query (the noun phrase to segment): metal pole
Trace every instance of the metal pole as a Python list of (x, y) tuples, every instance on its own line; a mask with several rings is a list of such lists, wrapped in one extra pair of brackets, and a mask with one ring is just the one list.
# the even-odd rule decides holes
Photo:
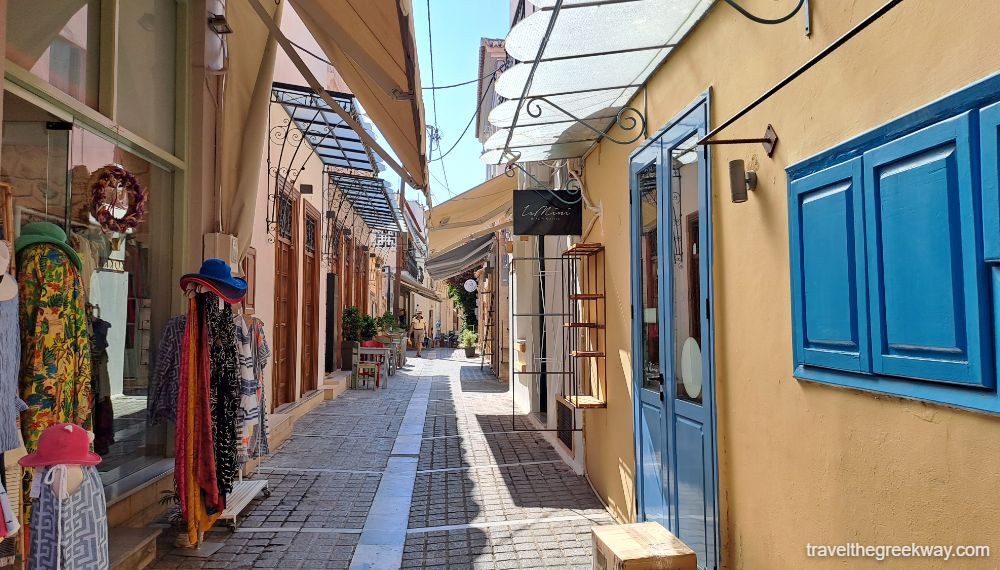
[[(398, 318), (400, 314), (401, 304), (401, 276), (403, 260), (403, 254), (405, 243), (405, 234), (401, 231), (397, 234), (396, 255), (396, 262), (395, 281), (393, 287), (393, 313)], [(399, 194), (399, 203), (400, 213), (402, 216), (403, 207), (405, 200), (405, 192), (406, 184), (405, 180), (401, 175), (401, 180)], [(405, 220), (402, 220), (401, 229), (405, 226)]]

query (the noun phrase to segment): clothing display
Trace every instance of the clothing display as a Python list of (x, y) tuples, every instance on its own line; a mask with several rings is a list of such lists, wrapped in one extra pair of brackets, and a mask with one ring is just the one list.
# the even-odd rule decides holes
[(170, 319), (165, 326), (155, 356), (155, 360), (150, 397), (147, 413), (147, 422), (151, 425), (167, 422), (174, 422), (177, 416), (178, 385), (180, 373), (180, 357), (187, 315), (180, 315)]
[[(33, 506), (30, 525), (32, 532), (27, 560), (29, 570), (105, 570), (109, 568), (108, 538), (108, 525), (104, 487), (96, 468), (92, 466), (83, 466), (83, 483), (71, 493), (67, 492), (65, 479), (66, 465), (57, 465), (40, 469), (37, 475), (39, 482), (32, 497)], [(61, 475), (62, 479), (58, 494), (53, 486)]]
[(241, 437), (241, 386), (240, 363), (235, 324), (231, 306), (224, 303), (213, 293), (207, 293), (205, 307), (210, 345), (212, 424), (218, 487), (223, 498), (230, 492), (240, 468), (238, 453)]
[(7, 493), (5, 485), (0, 486), (0, 539), (14, 535), (19, 531), (20, 527), (17, 516), (13, 508), (9, 497)]
[(258, 381), (254, 368), (254, 355), (252, 334), (249, 326), (243, 317), (235, 314), (234, 321), (236, 328), (240, 382), (240, 418), (239, 422), (240, 432), (239, 460), (240, 464), (244, 464), (251, 458), (250, 451), (250, 443), (253, 438), (253, 432), (258, 428), (260, 421), (260, 406)]
[(263, 321), (254, 316), (250, 320), (250, 329), (252, 340), (254, 374), (258, 391), (257, 400), (259, 404), (259, 421), (257, 427), (251, 431), (249, 444), (249, 454), (253, 459), (270, 453), (268, 437), (266, 393), (264, 378), (264, 370), (271, 354), (265, 335)]
[[(27, 408), (21, 416), (21, 429), (24, 445), (28, 452), (34, 452), (41, 433), (48, 427), (61, 422), (69, 422), (89, 429), (92, 424), (91, 356), (82, 280), (78, 271), (78, 257), (75, 262), (63, 248), (41, 239), (23, 247), (19, 239), (17, 263), (20, 280), (20, 299), (19, 322), (22, 352), (19, 388)], [(22, 520), (30, 521), (31, 502), (29, 498), (32, 474), (26, 470), (22, 479)]]
[(218, 485), (213, 438), (211, 397), (212, 393), (210, 374), (208, 328), (204, 318), (206, 295), (199, 294), (188, 297), (188, 311), (182, 343), (177, 405), (178, 412), (175, 427), (175, 478), (182, 515), (187, 523), (188, 540), (192, 544), (199, 544), (203, 535), (216, 521), (224, 508)]
[(0, 301), (0, 453), (17, 449), (21, 444), (17, 426), (18, 415), (28, 408), (18, 395), (18, 375), (20, 367), (21, 343), (18, 325), (18, 298), (16, 296), (8, 300)]
[(88, 322), (91, 335), (92, 372), (91, 385), (94, 402), (93, 424), (95, 436), (94, 445), (96, 452), (103, 456), (109, 454), (111, 444), (115, 444), (114, 415), (108, 366), (108, 333), (112, 325), (88, 310)]

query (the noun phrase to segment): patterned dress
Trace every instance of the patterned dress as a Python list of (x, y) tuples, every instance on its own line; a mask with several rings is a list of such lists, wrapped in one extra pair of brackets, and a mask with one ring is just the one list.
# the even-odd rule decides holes
[(254, 352), (254, 374), (257, 380), (259, 409), (259, 427), (251, 435), (251, 440), (249, 444), (250, 455), (255, 458), (261, 455), (270, 454), (268, 437), (266, 392), (264, 378), (264, 371), (271, 355), (270, 348), (265, 335), (265, 327), (263, 321), (256, 317), (252, 317), (250, 325), (252, 340), (252, 348)]
[[(67, 497), (60, 500), (50, 484), (43, 483), (37, 486), (31, 522), (32, 533), (28, 557), (28, 570), (107, 570), (109, 566), (108, 537), (108, 524), (104, 488), (96, 468), (92, 466), (83, 466), (84, 479), (81, 486)], [(38, 477), (43, 481), (51, 468), (39, 469)]]
[(239, 462), (244, 465), (250, 458), (250, 444), (254, 437), (254, 431), (258, 428), (260, 417), (260, 408), (258, 380), (255, 374), (251, 330), (242, 316), (235, 314), (234, 319), (236, 330), (241, 391), (240, 419), (241, 439), (239, 451)]
[[(20, 323), (22, 354), (19, 388), (27, 409), (23, 414), (21, 427), (24, 444), (29, 453), (36, 450), (38, 438), (45, 429), (57, 423), (72, 423), (92, 430), (91, 353), (85, 306), (85, 292), (79, 272), (61, 249), (50, 244), (41, 243), (29, 246), (16, 255), (20, 288)], [(26, 469), (23, 479), (25, 498), (29, 495), (31, 484), (31, 471)], [(25, 514), (31, 510), (25, 500)]]
[(170, 318), (164, 328), (158, 348), (155, 355), (155, 367), (153, 375), (153, 384), (148, 409), (148, 424), (153, 425), (160, 423), (172, 423), (176, 421), (178, 412), (177, 407), (180, 371), (180, 362), (184, 331), (187, 319), (186, 314)]
[(218, 489), (223, 498), (231, 491), (240, 467), (238, 452), (241, 439), (241, 386), (236, 328), (231, 306), (225, 303), (221, 308), (219, 296), (208, 292), (205, 296), (205, 316), (210, 344), (212, 439), (214, 443)]

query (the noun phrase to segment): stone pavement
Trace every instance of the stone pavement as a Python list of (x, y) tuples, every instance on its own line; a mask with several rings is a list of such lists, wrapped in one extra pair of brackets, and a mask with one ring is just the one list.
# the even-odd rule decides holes
[(160, 556), (152, 568), (275, 568), (288, 569), (351, 568), (591, 568), (590, 526), (613, 522), (585, 480), (570, 469), (538, 432), (531, 431), (524, 417), (512, 417), (509, 387), (479, 369), (479, 362), (465, 359), (460, 351), (437, 350), (424, 359), (408, 358), (408, 366), (391, 377), (388, 390), (351, 390), (303, 417), (295, 426), (293, 436), (264, 462), (255, 477), (268, 479), (273, 495), (253, 501), (235, 533), (218, 526), (207, 538), (225, 545), (209, 558), (183, 557), (171, 552), (174, 533), (168, 530), (158, 545)]

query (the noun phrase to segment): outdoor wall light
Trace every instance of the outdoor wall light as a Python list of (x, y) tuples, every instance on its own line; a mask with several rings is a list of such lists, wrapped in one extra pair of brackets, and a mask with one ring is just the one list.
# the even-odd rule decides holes
[(232, 33), (233, 31), (227, 20), (225, 15), (221, 14), (210, 14), (208, 21), (208, 26), (217, 34), (223, 35)]
[(729, 168), (732, 202), (739, 203), (746, 202), (748, 198), (748, 191), (752, 191), (756, 189), (757, 183), (757, 175), (755, 171), (745, 171), (744, 160), (732, 160), (729, 164)]

